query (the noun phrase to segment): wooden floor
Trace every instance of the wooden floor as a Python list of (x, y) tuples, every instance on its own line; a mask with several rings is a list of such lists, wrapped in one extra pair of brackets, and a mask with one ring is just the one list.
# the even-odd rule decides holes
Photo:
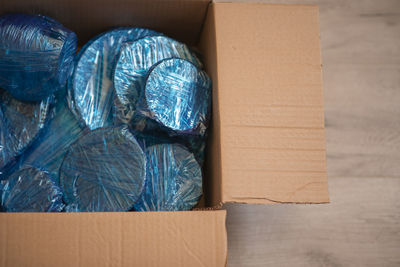
[(332, 203), (327, 205), (228, 205), (228, 241), (229, 247), (228, 266), (400, 266), (400, 0), (351, 0), (289, 1), (272, 1), (276, 3), (304, 3), (318, 4), (320, 8), (321, 38), (323, 62), (324, 90), (326, 111), (327, 149), (329, 188)]

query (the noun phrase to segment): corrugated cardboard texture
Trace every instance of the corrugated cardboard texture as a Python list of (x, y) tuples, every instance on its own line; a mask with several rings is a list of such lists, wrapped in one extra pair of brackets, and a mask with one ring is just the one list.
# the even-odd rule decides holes
[(128, 1), (124, 0), (98, 0), (94, 1), (72, 0), (14, 0), (10, 1), (6, 0), (0, 0), (0, 15), (11, 12), (40, 14), (47, 15), (56, 19), (78, 34), (80, 46), (85, 44), (88, 40), (96, 35), (113, 27), (122, 26), (131, 26), (152, 28), (184, 42), (191, 44), (195, 44), (198, 40), (202, 25), (208, 6), (209, 0), (132, 0)]
[(213, 207), (218, 206), (222, 202), (221, 195), (221, 155), (220, 126), (218, 94), (218, 80), (216, 47), (216, 43), (214, 9), (210, 8), (207, 13), (207, 14), (200, 40), (199, 47), (202, 54), (206, 71), (210, 76), (213, 82), (212, 95), (213, 93), (212, 102), (212, 120), (210, 124), (210, 131), (211, 133), (208, 138), (204, 180), (204, 190), (206, 197), (206, 205)]
[(329, 201), (327, 189), (324, 120), (318, 12), (318, 8), (314, 6), (292, 6), (236, 3), (216, 3), (212, 5), (215, 17), (216, 47), (218, 78), (217, 87), (219, 125), (221, 152), (222, 202), (271, 203), (323, 203)]
[(227, 260), (225, 220), (226, 212), (222, 211), (165, 212), (95, 213), (64, 213), (54, 214), (32, 213), (20, 213), (12, 214), (0, 213), (0, 266), (20, 267), (25, 266), (33, 267), (76, 266), (200, 266), (224, 266)]

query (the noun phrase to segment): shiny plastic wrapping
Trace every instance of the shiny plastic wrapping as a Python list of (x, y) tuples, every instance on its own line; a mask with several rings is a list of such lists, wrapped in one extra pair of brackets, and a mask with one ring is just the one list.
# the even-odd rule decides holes
[(12, 154), (8, 145), (7, 139), (8, 137), (8, 132), (6, 126), (6, 120), (3, 113), (1, 109), (0, 110), (0, 175), (3, 174), (2, 170), (5, 165), (11, 160)]
[(121, 46), (125, 42), (133, 41), (146, 36), (159, 34), (151, 30), (138, 28), (118, 28), (102, 34), (94, 38), (85, 45), (81, 50), (75, 63), (74, 72), (69, 85), (70, 91), (71, 107), (86, 126), (92, 130), (98, 128), (113, 125), (113, 113), (112, 109), (114, 94), (114, 88), (112, 82), (115, 64), (119, 55)]
[(92, 131), (78, 139), (70, 148), (62, 164), (60, 171), (60, 182), (65, 194), (65, 200), (68, 205), (66, 210), (71, 212), (78, 211), (125, 211), (130, 210), (142, 191), (144, 184), (146, 167), (145, 154), (133, 135), (126, 127), (108, 127)]
[(0, 86), (10, 92), (15, 98), (26, 101), (39, 101), (44, 99), (56, 91), (62, 88), (71, 72), (71, 68), (77, 45), (77, 38), (75, 34), (53, 19), (40, 15), (16, 14), (10, 14), (0, 17)]
[(46, 128), (21, 157), (19, 161), (21, 166), (28, 165), (43, 169), (49, 172), (54, 179), (59, 184), (58, 174), (59, 176), (59, 169), (66, 153), (70, 145), (78, 139), (84, 132), (81, 128), (77, 119), (71, 112), (68, 107), (65, 99), (60, 98), (54, 108), (52, 108), (51, 113), (52, 118), (49, 122)]
[(64, 207), (62, 200), (62, 193), (59, 187), (54, 182), (51, 177), (47, 172), (31, 167), (26, 167), (14, 173), (6, 180), (0, 181), (0, 187), (1, 205), (4, 210), (8, 212), (55, 212), (62, 211)]
[(202, 64), (192, 51), (184, 44), (165, 36), (149, 36), (130, 43), (126, 43), (123, 47), (115, 68), (114, 79), (114, 83), (116, 94), (115, 103), (116, 117), (119, 122), (129, 123), (135, 114), (137, 102), (144, 86), (148, 71), (156, 64), (162, 60), (168, 58), (179, 58), (186, 59), (201, 68)]
[(44, 127), (48, 118), (50, 102), (52, 101), (52, 96), (40, 102), (22, 102), (14, 98), (7, 92), (0, 89), (0, 108), (2, 112), (2, 115), (0, 119), (0, 151), (0, 170), (16, 157), (22, 153), (36, 139), (40, 132)]
[(197, 204), (202, 194), (202, 171), (211, 103), (211, 80), (202, 69), (202, 64), (194, 52), (184, 44), (151, 30), (136, 28), (117, 28), (97, 36), (87, 43), (73, 60), (76, 49), (76, 35), (57, 22), (44, 16), (15, 14), (0, 17), (0, 88), (0, 119), (0, 210), (11, 212), (26, 211), (106, 212), (115, 211), (161, 211), (190, 210)]
[(202, 175), (200, 166), (195, 159), (193, 154), (188, 151), (185, 147), (179, 144), (158, 144), (146, 148), (146, 155), (147, 161), (146, 172), (146, 181), (144, 190), (138, 201), (134, 205), (135, 210), (140, 211), (166, 211), (189, 210), (193, 208), (199, 200), (202, 194)]
[(196, 134), (205, 135), (210, 114), (211, 102), (211, 81), (207, 74), (188, 61), (182, 59), (173, 58), (164, 60), (159, 63), (149, 72), (141, 98), (137, 106), (139, 114), (156, 121), (165, 127), (177, 133), (184, 134)]
[(194, 154), (194, 155), (197, 161), (199, 162), (200, 166), (203, 166), (205, 158), (205, 154), (208, 134), (207, 131), (205, 135), (185, 135), (179, 136), (180, 140), (183, 140), (180, 142), (190, 149), (189, 150)]
[(135, 135), (137, 138), (142, 143), (144, 147), (148, 147), (159, 144), (169, 144), (173, 143), (175, 144), (179, 144), (187, 148), (187, 150), (194, 154), (194, 156), (198, 163), (202, 166), (204, 162), (207, 135), (203, 136), (204, 135), (176, 135), (170, 136), (167, 132), (163, 131), (151, 130), (153, 131), (135, 131)]

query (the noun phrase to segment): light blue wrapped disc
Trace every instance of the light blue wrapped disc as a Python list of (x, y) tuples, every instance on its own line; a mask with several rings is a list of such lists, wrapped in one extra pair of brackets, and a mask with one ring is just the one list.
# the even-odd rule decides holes
[(15, 98), (26, 101), (39, 101), (44, 99), (64, 86), (68, 77), (71, 73), (71, 68), (77, 45), (77, 38), (75, 34), (53, 19), (40, 15), (16, 14), (10, 14), (0, 17), (0, 86), (10, 92)]
[(48, 98), (39, 102), (22, 102), (14, 98), (7, 92), (0, 89), (0, 107), (2, 114), (0, 121), (0, 151), (0, 170), (8, 163), (17, 156), (21, 154), (27, 147), (29, 147), (44, 127), (49, 111), (49, 107), (52, 97), (48, 97)]
[(115, 64), (117, 60), (120, 50), (122, 44), (129, 41), (133, 41), (146, 36), (159, 34), (154, 31), (146, 29), (136, 28), (118, 28), (99, 35), (87, 43), (81, 50), (75, 63), (74, 73), (70, 84), (71, 92), (72, 107), (80, 118), (91, 130), (113, 124), (112, 115), (112, 110), (114, 94), (114, 87), (112, 82)]
[(59, 187), (55, 185), (51, 177), (47, 172), (31, 167), (27, 167), (14, 172), (8, 179), (0, 182), (1, 205), (5, 211), (10, 212), (61, 212), (64, 207), (62, 200), (62, 193)]
[(192, 51), (184, 44), (165, 36), (150, 36), (138, 40), (134, 42), (126, 43), (123, 47), (115, 68), (114, 79), (114, 85), (116, 93), (115, 103), (116, 109), (116, 116), (118, 121), (124, 123), (129, 123), (135, 114), (136, 106), (139, 97), (144, 86), (148, 71), (156, 64), (162, 60), (172, 57), (186, 59), (195, 65), (201, 68), (202, 64)]
[(62, 164), (60, 171), (60, 182), (65, 194), (65, 200), (68, 204), (66, 211), (126, 211), (130, 209), (138, 198), (143, 189), (145, 178), (145, 169), (146, 163), (144, 153), (134, 137), (127, 128), (121, 127), (109, 127), (95, 130), (79, 138), (78, 141), (71, 146)]
[(70, 145), (76, 141), (84, 132), (81, 128), (79, 123), (75, 116), (70, 111), (64, 98), (58, 98), (55, 107), (51, 109), (51, 114), (52, 118), (45, 129), (21, 157), (19, 161), (21, 166), (28, 165), (43, 169), (49, 172), (55, 180), (58, 185), (59, 181), (58, 177), (60, 168), (65, 155)]
[(197, 204), (202, 194), (202, 175), (200, 166), (195, 159), (193, 154), (188, 151), (185, 147), (179, 144), (158, 144), (146, 148), (146, 157), (147, 161), (146, 172), (146, 181), (144, 190), (138, 201), (134, 205), (135, 210), (140, 211), (167, 211), (190, 210)]
[(138, 105), (138, 111), (143, 115), (158, 122), (162, 125), (178, 133), (201, 134), (205, 134), (207, 128), (209, 116), (211, 100), (211, 81), (207, 74), (188, 61), (181, 59), (173, 58), (164, 60), (158, 64), (149, 72), (142, 98)]

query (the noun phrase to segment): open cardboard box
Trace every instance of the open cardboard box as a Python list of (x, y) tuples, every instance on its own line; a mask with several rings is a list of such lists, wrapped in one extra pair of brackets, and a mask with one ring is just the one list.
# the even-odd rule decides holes
[(53, 17), (77, 33), (81, 45), (97, 34), (115, 26), (138, 26), (152, 28), (198, 48), (202, 54), (206, 69), (213, 81), (213, 116), (204, 183), (205, 197), (200, 208), (194, 211), (172, 212), (80, 213), (0, 213), (0, 266), (225, 266), (227, 257), (227, 240), (225, 224), (226, 211), (220, 208), (226, 202), (259, 203), (323, 203), (329, 202), (325, 158), (324, 115), (322, 87), (318, 8), (314, 6), (291, 6), (250, 3), (211, 3), (207, 0), (168, 1), (124, 0), (55, 1), (49, 0), (13, 0), (0, 4), (0, 14), (11, 12), (39, 13)]

